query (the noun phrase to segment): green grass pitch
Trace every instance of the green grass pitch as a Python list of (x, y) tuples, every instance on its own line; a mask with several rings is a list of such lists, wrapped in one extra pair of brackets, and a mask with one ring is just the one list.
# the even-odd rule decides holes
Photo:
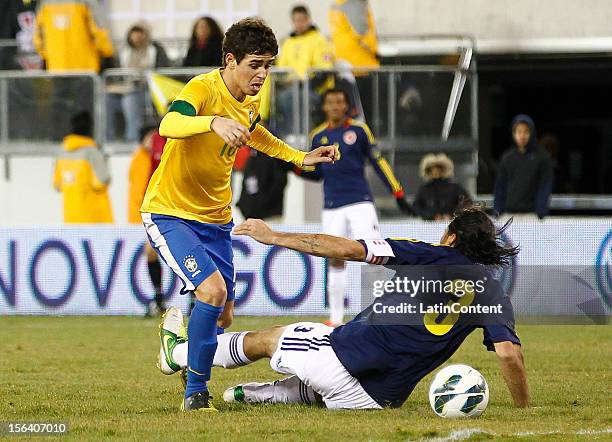
[[(219, 413), (181, 413), (178, 409), (182, 394), (177, 376), (163, 376), (155, 366), (158, 348), (157, 321), (130, 317), (2, 317), (0, 321), (0, 421), (68, 421), (69, 435), (56, 438), (82, 440), (110, 439), (182, 441), (191, 440), (231, 441), (244, 440), (294, 441), (431, 440), (612, 440), (612, 414), (610, 404), (612, 397), (612, 328), (608, 326), (519, 326), (517, 330), (523, 342), (533, 408), (522, 410), (513, 408), (494, 354), (487, 352), (481, 344), (482, 332), (474, 332), (449, 362), (469, 364), (482, 372), (489, 383), (491, 394), (489, 407), (479, 419), (447, 420), (436, 417), (428, 405), (427, 390), (431, 375), (422, 381), (401, 409), (377, 411), (331, 411), (303, 406), (251, 406), (240, 404), (228, 406), (220, 401), (223, 389), (241, 382), (276, 379), (266, 360), (237, 370), (214, 369), (211, 388)], [(237, 317), (232, 330), (257, 329), (272, 325), (296, 322), (297, 317)], [(56, 439), (45, 435), (41, 440)]]

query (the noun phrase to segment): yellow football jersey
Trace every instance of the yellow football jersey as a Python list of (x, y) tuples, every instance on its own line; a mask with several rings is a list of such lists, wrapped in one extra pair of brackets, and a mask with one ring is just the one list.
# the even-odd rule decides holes
[[(220, 137), (209, 128), (214, 116), (230, 118), (250, 129), (251, 135), (250, 146), (269, 155), (301, 166), (306, 153), (292, 148), (272, 135), (264, 128), (256, 123), (259, 119), (259, 96), (247, 96), (241, 103), (232, 96), (222, 78), (220, 68), (193, 78), (180, 93), (164, 119), (177, 117), (194, 118), (190, 116), (179, 115), (172, 109), (188, 108), (204, 121), (203, 132), (196, 135), (182, 134), (178, 122), (165, 146), (160, 165), (152, 176), (141, 208), (142, 212), (161, 214), (208, 223), (223, 224), (231, 221), (231, 204), (232, 194), (230, 184), (231, 173), (237, 150), (226, 145)], [(159, 134), (166, 136), (162, 131), (163, 121)]]

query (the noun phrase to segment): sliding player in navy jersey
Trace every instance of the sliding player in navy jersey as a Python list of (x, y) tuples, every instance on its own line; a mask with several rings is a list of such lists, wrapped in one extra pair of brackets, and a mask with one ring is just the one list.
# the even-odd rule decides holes
[[(258, 331), (241, 332), (221, 335), (213, 365), (234, 368), (269, 357), (271, 366), (275, 371), (293, 376), (270, 383), (248, 383), (228, 389), (223, 396), (227, 402), (242, 401), (250, 403), (313, 403), (319, 399), (329, 408), (372, 409), (401, 406), (421, 379), (449, 359), (469, 334), (477, 328), (484, 330), (484, 346), (498, 355), (503, 376), (516, 406), (525, 407), (529, 405), (529, 396), (520, 340), (515, 333), (512, 306), (495, 280), (487, 278), (486, 296), (472, 303), (484, 308), (501, 306), (503, 313), (494, 321), (470, 321), (462, 314), (439, 321), (427, 321), (427, 314), (423, 315), (420, 323), (410, 322), (391, 325), (384, 322), (387, 318), (376, 313), (385, 307), (397, 306), (397, 296), (382, 296), (348, 323), (335, 329), (319, 323), (304, 322)], [(503, 247), (498, 241), (500, 233), (481, 208), (472, 207), (461, 210), (449, 224), (439, 245), (405, 239), (353, 240), (321, 234), (300, 234), (273, 232), (263, 221), (250, 219), (236, 228), (234, 234), (250, 236), (261, 243), (285, 247), (318, 256), (393, 266), (449, 269), (455, 282), (461, 267), (468, 272), (486, 272), (487, 267), (507, 264), (517, 252), (516, 248)], [(183, 368), (186, 364), (186, 343), (173, 346), (172, 363)], [(173, 308), (175, 321), (166, 321), (162, 327), (178, 336), (180, 311)], [(462, 303), (456, 293), (439, 293), (440, 299)], [(416, 298), (404, 297), (407, 302), (416, 302)]]
[[(348, 94), (340, 89), (329, 89), (324, 92), (322, 99), (322, 108), (327, 120), (310, 133), (312, 149), (331, 144), (338, 146), (341, 158), (332, 165), (317, 165), (312, 172), (296, 169), (297, 174), (309, 180), (323, 181), (324, 205), (322, 216), (322, 225), (323, 233), (343, 237), (367, 239), (380, 238), (377, 216), (372, 194), (365, 176), (365, 166), (369, 162), (381, 180), (392, 194), (401, 210), (405, 213), (412, 214), (411, 209), (405, 199), (404, 191), (389, 164), (376, 146), (376, 141), (370, 129), (365, 123), (351, 119), (348, 115), (350, 103)], [(330, 317), (326, 324), (337, 327), (343, 322), (345, 293), (347, 274), (344, 261), (330, 258), (327, 276)]]

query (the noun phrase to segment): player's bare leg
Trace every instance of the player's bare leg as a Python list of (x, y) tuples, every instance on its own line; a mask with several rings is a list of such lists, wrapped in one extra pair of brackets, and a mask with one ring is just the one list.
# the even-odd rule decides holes
[(337, 327), (343, 323), (344, 311), (344, 302), (347, 276), (344, 261), (335, 259), (329, 259), (328, 278), (328, 299), (330, 311), (330, 317), (326, 324), (332, 327)]
[[(235, 386), (226, 390), (223, 397), (226, 402), (301, 404), (313, 405), (322, 402), (321, 397), (305, 384), (296, 376), (292, 376), (271, 382), (261, 383), (252, 382)], [(234, 352), (241, 352), (248, 359), (248, 363), (264, 358), (271, 358), (278, 348), (279, 341), (286, 327), (282, 325), (265, 330), (248, 332), (243, 337), (241, 350), (237, 340), (239, 338), (234, 338), (238, 345), (234, 344)], [(221, 348), (215, 356), (215, 364), (221, 361), (225, 349)], [(226, 365), (228, 361), (224, 361), (226, 368), (233, 368)]]
[[(226, 333), (217, 336), (217, 347), (213, 361), (214, 366), (232, 369), (249, 364), (263, 358), (270, 358), (274, 353), (277, 347), (279, 339), (285, 328), (284, 326), (278, 326), (260, 331), (247, 331)], [(181, 332), (182, 322), (182, 314), (178, 308), (171, 306), (164, 317), (165, 319), (161, 326), (162, 331), (162, 352), (164, 347), (168, 349), (162, 358), (166, 358), (170, 361), (161, 368), (164, 374), (173, 374), (182, 369), (186, 368), (188, 364), (188, 338)], [(163, 335), (168, 332), (177, 337), (179, 341), (169, 346), (163, 339)]]
[[(213, 363), (214, 366), (232, 369), (243, 366), (264, 358), (271, 358), (277, 349), (279, 340), (286, 327), (281, 325), (260, 331), (247, 331), (226, 333), (218, 336), (218, 344)], [(290, 377), (272, 382), (264, 383), (249, 383), (236, 386), (229, 389), (224, 393), (224, 401), (229, 402), (268, 403), (299, 403), (312, 404), (321, 403), (321, 398), (309, 387), (304, 384), (295, 375)], [(172, 347), (171, 354), (173, 364), (184, 369), (187, 365), (187, 341), (182, 341)], [(180, 316), (180, 311), (173, 307), (168, 310), (167, 317)], [(167, 374), (173, 373), (161, 370)]]

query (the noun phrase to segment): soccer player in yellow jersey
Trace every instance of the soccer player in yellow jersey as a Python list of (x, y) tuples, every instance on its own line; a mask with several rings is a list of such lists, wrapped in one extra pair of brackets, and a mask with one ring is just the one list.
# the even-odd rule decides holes
[[(160, 255), (184, 283), (183, 293), (195, 292), (196, 301), (189, 323), (187, 386), (181, 409), (216, 411), (211, 403), (207, 385), (217, 344), (217, 326), (228, 327), (232, 321), (234, 298), (234, 277), (233, 256), (230, 233), (232, 229), (230, 176), (237, 148), (246, 144), (270, 156), (281, 159), (301, 167), (333, 162), (339, 154), (335, 146), (324, 146), (307, 153), (292, 148), (268, 132), (263, 126), (259, 125), (259, 93), (279, 48), (273, 32), (261, 19), (249, 18), (235, 23), (226, 32), (223, 47), (222, 68), (193, 78), (175, 99), (160, 125), (160, 135), (168, 138), (159, 166), (151, 178), (141, 210), (144, 223), (151, 242)], [(168, 356), (172, 351), (168, 344), (176, 341), (164, 335), (168, 330), (161, 331), (160, 369), (168, 374), (177, 370)]]

